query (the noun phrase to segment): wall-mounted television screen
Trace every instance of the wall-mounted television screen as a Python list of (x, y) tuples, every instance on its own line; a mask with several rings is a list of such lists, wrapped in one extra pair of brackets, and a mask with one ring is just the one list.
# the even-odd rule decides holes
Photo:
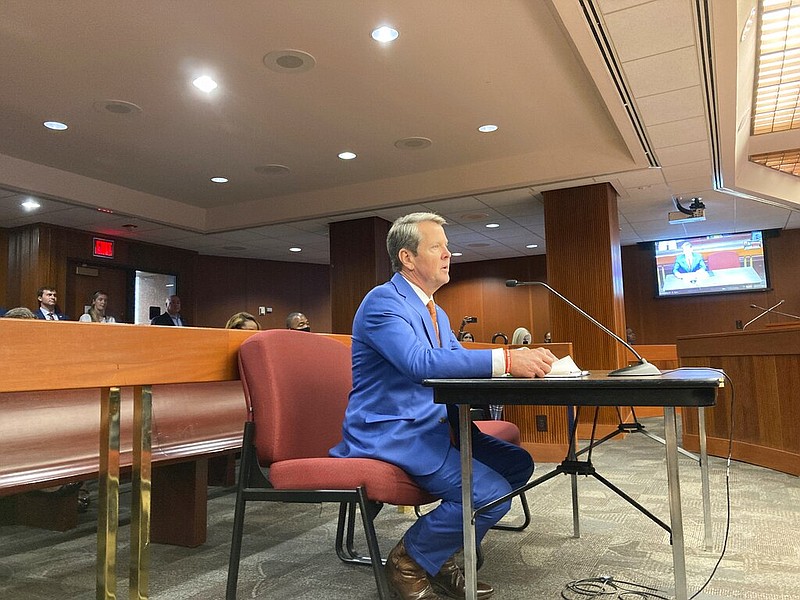
[(769, 288), (768, 276), (762, 231), (723, 234), (659, 241), (655, 242), (655, 258), (658, 286), (657, 297), (666, 297), (765, 290)]

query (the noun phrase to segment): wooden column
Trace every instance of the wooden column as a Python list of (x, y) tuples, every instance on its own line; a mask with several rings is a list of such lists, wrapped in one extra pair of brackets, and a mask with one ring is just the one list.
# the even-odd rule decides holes
[[(548, 284), (624, 339), (626, 333), (616, 192), (609, 183), (544, 192)], [(575, 361), (583, 369), (611, 370), (627, 364), (625, 348), (557, 297), (551, 295), (549, 304), (553, 341), (569, 341), (573, 343)], [(599, 422), (605, 432), (615, 428), (618, 422), (616, 410), (602, 408)], [(580, 422), (585, 422), (589, 411), (585, 411)]]
[(352, 333), (352, 323), (357, 309), (367, 292), (375, 286), (385, 282), (391, 277), (391, 269), (386, 247), (386, 237), (391, 225), (388, 221), (375, 217), (331, 223), (330, 228), (331, 295), (332, 333), (348, 334)]

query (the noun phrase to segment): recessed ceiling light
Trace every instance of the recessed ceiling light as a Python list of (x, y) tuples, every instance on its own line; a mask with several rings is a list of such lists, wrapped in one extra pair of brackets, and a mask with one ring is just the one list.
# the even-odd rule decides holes
[(210, 180), (215, 183), (226, 183), (229, 181), (228, 178), (222, 177), (212, 177)]
[(463, 254), (460, 252), (453, 252), (452, 251), (451, 256), (458, 257), (462, 256)]
[(97, 209), (100, 213), (101, 212), (108, 214), (114, 214), (113, 211), (113, 210), (105, 208), (98, 207)]
[(529, 249), (538, 248), (538, 244), (529, 244), (525, 246)]
[(496, 131), (499, 127), (497, 125), (491, 124), (486, 124), (478, 127), (478, 131), (485, 133), (492, 132)]
[(291, 252), (297, 253), (302, 251), (302, 249), (298, 247), (293, 247), (289, 248), (290, 253)]
[(338, 154), (338, 157), (343, 160), (351, 160), (356, 158), (358, 156), (354, 153), (349, 151), (345, 151)]
[(193, 80), (193, 85), (199, 89), (204, 92), (209, 93), (218, 87), (218, 85), (210, 76), (204, 75)]
[(46, 128), (57, 131), (62, 131), (68, 129), (68, 127), (65, 123), (56, 121), (45, 121), (43, 124)]
[(30, 211), (40, 208), (40, 203), (35, 200), (31, 198), (26, 199), (21, 205), (25, 210)]
[(484, 227), (489, 228), (498, 228), (501, 226), (497, 223), (489, 223)]
[(382, 26), (375, 29), (371, 32), (371, 37), (375, 40), (379, 42), (386, 43), (393, 41), (398, 38), (400, 32), (388, 26)]

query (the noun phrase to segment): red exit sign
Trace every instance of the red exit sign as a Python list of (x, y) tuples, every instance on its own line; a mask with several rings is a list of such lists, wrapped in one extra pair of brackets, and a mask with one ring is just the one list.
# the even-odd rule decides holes
[(93, 238), (93, 254), (95, 257), (110, 258), (114, 258), (114, 241), (100, 238)]

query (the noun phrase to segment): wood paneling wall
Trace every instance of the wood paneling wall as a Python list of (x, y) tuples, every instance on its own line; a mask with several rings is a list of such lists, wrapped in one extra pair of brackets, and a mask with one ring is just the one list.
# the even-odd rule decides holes
[(504, 283), (508, 279), (516, 279), (520, 281), (546, 281), (546, 270), (545, 257), (540, 255), (512, 259), (463, 263), (451, 262), (451, 281), (436, 293), (436, 301), (448, 314), (454, 331), (458, 331), (462, 318), (466, 316), (478, 316), (478, 322), (467, 326), (464, 330), (472, 332), (477, 342), (490, 342), (494, 333), (503, 332), (510, 339), (516, 327), (524, 327), (531, 331), (534, 342), (541, 343), (549, 327), (549, 308), (547, 302), (547, 291), (540, 287), (529, 287), (507, 288)]
[(5, 228), (0, 228), (0, 306), (7, 309), (13, 307), (4, 305), (8, 296), (8, 232)]
[(392, 276), (391, 265), (386, 248), (386, 240), (391, 224), (386, 220), (375, 217), (331, 223), (329, 237), (331, 270), (330, 287), (332, 332), (342, 334), (351, 334), (354, 315), (364, 297), (372, 288), (387, 281)]
[[(325, 265), (207, 256), (198, 256), (196, 261), (197, 267), (197, 280), (195, 286), (197, 292), (196, 311), (197, 325), (209, 327), (223, 327), (231, 315), (240, 311), (249, 312), (254, 315), (264, 329), (284, 328), (287, 314), (294, 311), (303, 312), (309, 319), (313, 331), (329, 332), (331, 328), (330, 288), (329, 267)], [(258, 316), (258, 306), (271, 307), (273, 312), (264, 316)]]

